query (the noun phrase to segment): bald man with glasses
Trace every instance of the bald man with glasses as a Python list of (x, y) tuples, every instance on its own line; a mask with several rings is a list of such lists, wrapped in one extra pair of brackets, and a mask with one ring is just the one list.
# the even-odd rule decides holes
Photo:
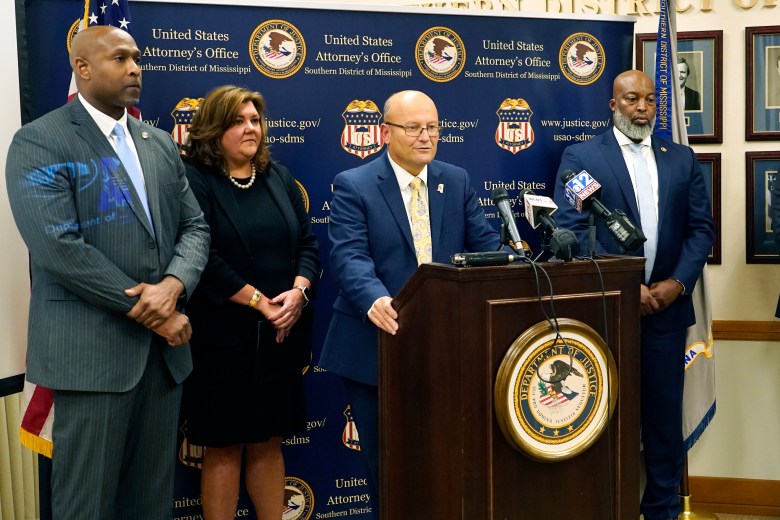
[(333, 306), (333, 315), (319, 365), (343, 378), (360, 438), (361, 452), (365, 455), (370, 477), (370, 488), (375, 515), (378, 519), (378, 465), (377, 329), (394, 335), (400, 327), (391, 301), (421, 263), (434, 262), (449, 263), (451, 254), (467, 251), (494, 251), (500, 248), (499, 234), (487, 221), (467, 172), (463, 169), (434, 159), (440, 134), (436, 105), (428, 96), (419, 91), (401, 91), (389, 97), (384, 107), (384, 122), (380, 127), (387, 152), (370, 163), (338, 174), (334, 180), (329, 229), (331, 242), (330, 269), (339, 287), (339, 294)]

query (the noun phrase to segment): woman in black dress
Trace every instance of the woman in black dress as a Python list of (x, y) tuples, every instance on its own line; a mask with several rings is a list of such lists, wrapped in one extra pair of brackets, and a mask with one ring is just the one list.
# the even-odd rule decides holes
[(211, 230), (211, 248), (208, 264), (186, 308), (192, 324), (193, 373), (185, 383), (184, 408), (190, 442), (205, 447), (201, 481), (203, 510), (207, 520), (234, 519), (239, 488), (242, 456), (245, 452), (245, 483), (259, 519), (277, 519), (282, 517), (284, 489), (284, 463), (281, 451), (281, 437), (302, 431), (306, 424), (302, 369), (310, 362), (311, 312), (306, 308), (313, 285), (319, 276), (318, 243), (313, 233), (300, 189), (288, 169), (272, 161), (264, 139), (267, 129), (264, 113), (265, 101), (259, 93), (233, 86), (221, 86), (210, 92), (201, 104), (189, 128), (187, 176)]

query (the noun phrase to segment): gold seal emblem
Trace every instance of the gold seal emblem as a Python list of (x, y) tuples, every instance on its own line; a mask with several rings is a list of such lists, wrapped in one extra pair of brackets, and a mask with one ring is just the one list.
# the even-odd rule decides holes
[(420, 36), (415, 46), (416, 62), (418, 67), (424, 76), (433, 81), (440, 82), (447, 82), (458, 76), (465, 65), (466, 53), (464, 44), (459, 35), (447, 27), (437, 26), (429, 29)]
[(605, 52), (599, 40), (587, 33), (575, 33), (568, 37), (561, 46), (559, 53), (559, 64), (564, 75), (569, 81), (578, 85), (588, 85), (598, 80), (605, 68), (606, 61)]
[(554, 331), (547, 321), (538, 323), (521, 334), (508, 349), (500, 366), (494, 390), (495, 406), (498, 422), (507, 441), (515, 448), (538, 460), (557, 461), (571, 458), (589, 448), (605, 430), (614, 408), (617, 396), (617, 372), (611, 353), (600, 336), (586, 324), (572, 319), (557, 319), (559, 331)]
[(293, 25), (283, 20), (269, 20), (256, 27), (249, 40), (249, 54), (254, 65), (260, 72), (269, 77), (276, 79), (281, 79), (289, 77), (296, 73), (303, 65), (306, 55), (306, 47), (304, 39), (300, 31)]

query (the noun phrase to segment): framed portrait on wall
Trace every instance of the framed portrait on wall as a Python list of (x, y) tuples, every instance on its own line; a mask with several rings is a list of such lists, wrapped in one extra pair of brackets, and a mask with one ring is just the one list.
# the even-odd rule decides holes
[(746, 152), (746, 190), (746, 240), (746, 263), (780, 263), (779, 252), (774, 240), (772, 225), (772, 215), (771, 211), (772, 193), (776, 183), (780, 181), (780, 151), (768, 151), (764, 152)]
[(708, 264), (721, 264), (721, 237), (722, 233), (721, 228), (721, 153), (695, 153), (702, 170), (707, 190), (710, 195), (711, 208), (713, 221), (715, 229), (715, 239), (713, 247), (707, 260)]
[(746, 140), (780, 140), (780, 26), (746, 27), (746, 53), (747, 75), (746, 108)]
[[(681, 85), (681, 97), (674, 107), (684, 106), (684, 115), (689, 143), (722, 143), (722, 89), (723, 31), (677, 32), (677, 50), (678, 64), (672, 69)], [(657, 33), (641, 33), (636, 35), (636, 68), (642, 70), (653, 79), (655, 75), (656, 47)]]

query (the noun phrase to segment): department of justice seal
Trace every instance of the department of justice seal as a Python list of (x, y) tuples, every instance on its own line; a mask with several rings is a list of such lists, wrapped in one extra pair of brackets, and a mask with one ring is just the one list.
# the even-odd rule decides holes
[(559, 53), (559, 65), (565, 77), (570, 81), (578, 85), (587, 85), (596, 81), (604, 71), (606, 58), (604, 49), (598, 39), (587, 33), (575, 33), (568, 37), (561, 46)]
[(295, 477), (285, 476), (284, 505), (282, 520), (309, 520), (312, 514), (314, 507), (314, 496), (311, 487), (303, 480)]
[(292, 76), (302, 67), (306, 56), (306, 46), (303, 36), (295, 26), (283, 20), (269, 20), (256, 27), (249, 40), (249, 54), (254, 65), (260, 72), (269, 77), (276, 79), (282, 79)]
[(586, 324), (572, 319), (558, 319), (559, 335), (552, 329), (547, 321), (541, 322), (524, 331), (508, 349), (498, 371), (494, 392), (496, 413), (500, 427), (507, 441), (515, 448), (538, 460), (547, 461), (560, 461), (574, 457), (591, 446), (605, 430), (615, 406), (617, 395), (617, 372), (611, 353), (600, 336)]
[(464, 44), (459, 35), (447, 27), (437, 26), (429, 29), (420, 36), (415, 47), (415, 61), (422, 74), (429, 79), (436, 82), (447, 82), (458, 76), (465, 65), (466, 53)]

